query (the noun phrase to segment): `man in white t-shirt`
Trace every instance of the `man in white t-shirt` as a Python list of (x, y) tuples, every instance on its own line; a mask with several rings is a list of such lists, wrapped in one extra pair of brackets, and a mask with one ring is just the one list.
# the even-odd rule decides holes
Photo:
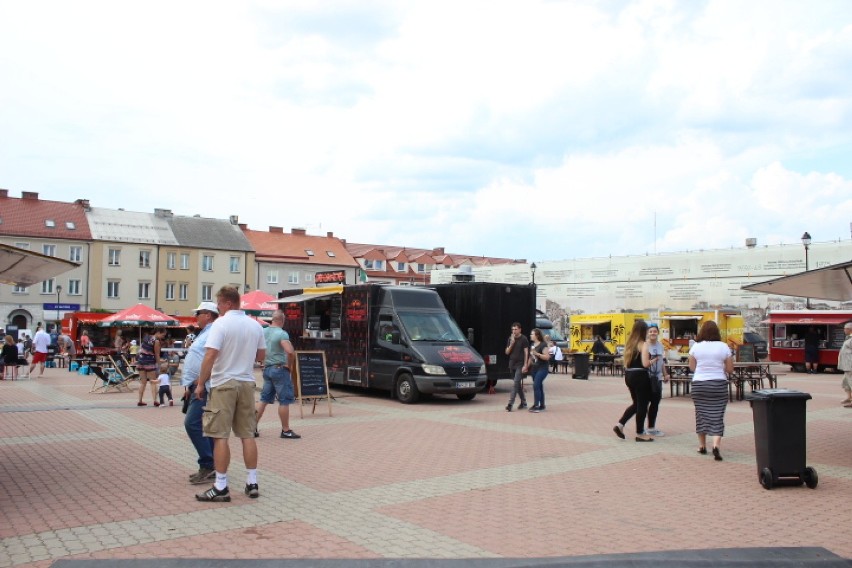
[(51, 336), (39, 326), (33, 338), (33, 357), (29, 371), (31, 375), (37, 364), (40, 366), (39, 377), (43, 376), (46, 361), (51, 341)]
[(257, 468), (258, 454), (254, 434), (256, 428), (254, 363), (265, 359), (265, 343), (261, 325), (246, 315), (240, 308), (240, 294), (234, 286), (223, 286), (217, 294), (217, 306), (220, 316), (210, 327), (205, 348), (205, 353), (196, 387), (196, 396), (201, 399), (209, 380), (210, 392), (202, 419), (204, 436), (214, 439), (213, 455), (216, 478), (213, 487), (195, 497), (200, 501), (229, 502), (230, 498), (227, 475), (230, 458), (228, 439), (232, 430), (241, 440), (247, 476), (245, 492), (250, 498), (258, 498)]

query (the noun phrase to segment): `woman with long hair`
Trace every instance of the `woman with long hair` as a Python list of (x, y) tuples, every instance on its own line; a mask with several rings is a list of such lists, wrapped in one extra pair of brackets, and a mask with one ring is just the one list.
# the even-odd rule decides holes
[(533, 379), (533, 384), (534, 404), (529, 410), (530, 412), (537, 413), (545, 410), (545, 397), (543, 387), (543, 383), (548, 374), (548, 361), (550, 357), (547, 344), (540, 329), (536, 328), (531, 331), (530, 361), (529, 366)]
[(161, 354), (160, 356), (161, 343), (165, 333), (165, 329), (157, 329), (152, 333), (146, 335), (143, 339), (138, 354), (136, 368), (140, 376), (139, 396), (137, 406), (148, 406), (143, 400), (146, 385), (150, 382), (154, 407), (159, 406), (157, 399), (157, 391), (159, 384), (157, 380), (158, 372), (161, 362)]
[(656, 421), (663, 392), (663, 383), (667, 381), (664, 352), (664, 348), (659, 339), (659, 327), (657, 323), (649, 323), (644, 349), (648, 352), (649, 364), (649, 372), (651, 380), (651, 398), (647, 417), (648, 421), (647, 434), (657, 437), (663, 437), (665, 433), (656, 428)]
[(653, 438), (645, 432), (644, 425), (652, 395), (649, 371), (650, 359), (645, 344), (648, 326), (644, 320), (636, 320), (626, 343), (623, 356), (625, 373), (625, 382), (630, 392), (632, 403), (627, 407), (622, 416), (613, 428), (614, 433), (621, 439), (625, 439), (624, 428), (628, 420), (635, 415), (636, 419), (636, 442), (653, 442)]
[(716, 461), (722, 461), (720, 450), (721, 439), (724, 433), (724, 417), (728, 401), (728, 374), (734, 370), (733, 359), (730, 347), (722, 341), (719, 329), (715, 321), (709, 320), (702, 325), (695, 343), (689, 350), (689, 369), (693, 371), (691, 390), (696, 416), (696, 430), (699, 445), (698, 453), (707, 455), (706, 438), (709, 434), (713, 440), (712, 452)]
[(8, 377), (12, 380), (17, 379), (18, 373), (18, 365), (19, 353), (15, 341), (11, 335), (5, 335), (2, 350), (2, 358), (5, 366), (4, 371), (4, 379)]

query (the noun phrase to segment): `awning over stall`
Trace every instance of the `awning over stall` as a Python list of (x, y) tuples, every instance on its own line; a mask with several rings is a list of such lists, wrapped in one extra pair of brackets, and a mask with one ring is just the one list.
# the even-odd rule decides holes
[(838, 301), (847, 301), (852, 300), (852, 260), (842, 263), (754, 284), (743, 286), (742, 289), (755, 292)]
[(793, 315), (781, 315), (769, 318), (760, 323), (764, 324), (809, 325), (838, 325), (843, 324), (850, 320), (849, 314), (827, 314), (825, 315), (803, 315), (799, 316)]
[(661, 316), (661, 318), (659, 319), (668, 320), (682, 321), (689, 320), (700, 320), (704, 317), (700, 315), (671, 315), (669, 316)]
[(280, 304), (295, 303), (323, 298), (342, 294), (343, 290), (342, 286), (331, 287), (304, 289), (302, 294), (271, 300), (270, 303), (276, 303)]
[(78, 267), (76, 263), (59, 258), (49, 256), (5, 244), (0, 244), (0, 282), (10, 285), (17, 285), (26, 287), (55, 277), (63, 273)]
[(589, 325), (593, 326), (595, 325), (599, 325), (612, 322), (612, 319), (604, 319), (606, 320), (584, 321), (580, 322), (576, 322), (574, 325), (586, 326)]

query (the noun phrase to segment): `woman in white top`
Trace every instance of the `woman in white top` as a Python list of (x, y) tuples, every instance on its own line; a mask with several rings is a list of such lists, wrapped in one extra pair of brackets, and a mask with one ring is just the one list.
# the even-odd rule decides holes
[(721, 439), (724, 433), (724, 416), (728, 401), (728, 374), (733, 371), (733, 360), (731, 350), (727, 344), (721, 341), (721, 337), (717, 323), (711, 320), (703, 324), (694, 344), (689, 350), (689, 368), (693, 373), (691, 391), (696, 413), (696, 430), (699, 444), (698, 453), (707, 454), (706, 437), (711, 434), (713, 443), (712, 451), (716, 461), (722, 461), (720, 450)]

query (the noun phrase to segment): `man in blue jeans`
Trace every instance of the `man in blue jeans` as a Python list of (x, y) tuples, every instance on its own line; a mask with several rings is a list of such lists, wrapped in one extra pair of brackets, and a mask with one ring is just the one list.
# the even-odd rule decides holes
[[(295, 433), (289, 426), (289, 406), (295, 401), (292, 377), (292, 371), (295, 364), (295, 353), (287, 332), (283, 330), (284, 320), (284, 313), (279, 310), (274, 313), (271, 321), (271, 325), (264, 330), (264, 335), (266, 347), (266, 354), (263, 364), (263, 373), (264, 383), (259, 402), (256, 407), (257, 421), (259, 422), (267, 405), (273, 403), (277, 397), (279, 404), (278, 413), (282, 428), (280, 437), (286, 439), (298, 439), (302, 436)], [(259, 432), (255, 431), (255, 437), (259, 437)]]
[(195, 391), (202, 361), (205, 355), (205, 348), (209, 327), (219, 314), (216, 304), (212, 302), (202, 302), (194, 312), (199, 330), (186, 355), (184, 362), (184, 368), (181, 377), (181, 385), (187, 388), (185, 395), (190, 397), (184, 423), (185, 429), (191, 441), (197, 452), (199, 469), (196, 473), (191, 474), (189, 478), (190, 483), (196, 485), (208, 483), (215, 481), (215, 473), (213, 455), (213, 442), (212, 438), (205, 437), (202, 430), (202, 421), (203, 409), (207, 401), (207, 395), (200, 399), (196, 396)]

